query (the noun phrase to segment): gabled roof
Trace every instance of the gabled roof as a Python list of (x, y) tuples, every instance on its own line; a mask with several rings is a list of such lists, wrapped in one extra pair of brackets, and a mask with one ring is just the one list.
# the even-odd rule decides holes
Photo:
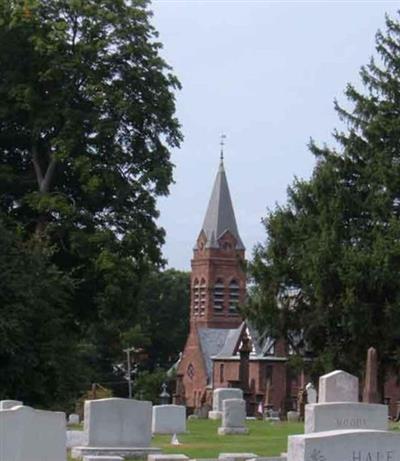
[(234, 357), (238, 357), (238, 350), (242, 333), (246, 329), (253, 342), (253, 351), (250, 357), (257, 358), (261, 358), (273, 354), (273, 348), (276, 341), (265, 333), (261, 335), (247, 320), (238, 327), (233, 329), (207, 328), (198, 328), (198, 335), (203, 356), (209, 384), (212, 380), (213, 359), (222, 359)]
[(228, 230), (237, 241), (236, 249), (245, 249), (242, 241), (239, 235), (229, 189), (223, 163), (222, 159), (217, 173), (212, 192), (203, 224), (202, 229), (207, 239), (206, 248), (214, 248), (218, 247), (218, 239)]
[(223, 348), (227, 339), (230, 335), (234, 335), (237, 329), (228, 329), (208, 328), (204, 328), (198, 327), (198, 334), (200, 341), (201, 348), (206, 368), (209, 383), (211, 382), (212, 376), (212, 361), (211, 357), (218, 355)]

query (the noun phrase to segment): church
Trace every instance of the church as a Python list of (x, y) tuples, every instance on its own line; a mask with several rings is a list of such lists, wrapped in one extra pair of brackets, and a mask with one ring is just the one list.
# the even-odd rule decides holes
[[(288, 371), (287, 363), (288, 359), (285, 343), (279, 340), (275, 341), (266, 335), (261, 334), (247, 321), (242, 319), (238, 311), (238, 306), (244, 302), (246, 297), (245, 250), (237, 225), (222, 155), (202, 227), (194, 246), (191, 270), (190, 332), (182, 355), (177, 368), (177, 377), (175, 402), (185, 404), (190, 412), (208, 411), (212, 404), (212, 393), (214, 389), (224, 387), (241, 387), (246, 395), (248, 414), (253, 414), (261, 406), (282, 412), (297, 408), (297, 395), (304, 386), (304, 376), (291, 375)], [(243, 359), (246, 355), (243, 349), (244, 343), (250, 343), (250, 348), (247, 352), (247, 362), (243, 364)]]
[[(183, 353), (176, 367), (176, 388), (173, 402), (186, 405), (189, 413), (206, 414), (212, 406), (213, 389), (225, 387), (239, 387), (243, 390), (247, 405), (247, 415), (254, 415), (260, 408), (273, 410), (284, 416), (288, 410), (298, 410), (304, 399), (303, 391), (310, 378), (302, 372), (296, 372), (288, 365), (290, 350), (282, 339), (276, 340), (259, 331), (247, 320), (240, 317), (238, 306), (246, 301), (245, 249), (238, 229), (221, 151), (221, 159), (203, 223), (194, 246), (191, 268), (190, 330)], [(397, 373), (392, 373), (385, 382), (383, 402), (389, 406), (389, 415), (393, 418), (400, 414), (400, 387)]]

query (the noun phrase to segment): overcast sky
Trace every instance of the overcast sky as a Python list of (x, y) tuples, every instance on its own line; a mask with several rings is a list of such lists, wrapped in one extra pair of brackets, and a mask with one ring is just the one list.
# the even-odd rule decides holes
[(169, 196), (158, 201), (161, 214), (160, 223), (167, 233), (163, 252), (170, 268), (189, 269), (193, 246), (201, 227), (219, 162), (219, 144), (222, 131), (227, 135), (225, 150), (225, 166), (240, 233), (250, 259), (255, 243), (265, 241), (266, 235), (260, 221), (277, 203), (285, 204), (287, 187), (295, 176), (308, 179), (314, 166), (314, 159), (306, 147), (311, 136), (318, 142), (332, 143), (331, 131), (340, 125), (333, 108), (334, 97), (344, 102), (343, 91), (348, 82), (359, 84), (358, 70), (374, 52), (374, 38), (377, 30), (384, 27), (385, 13), (396, 17), (400, 1), (248, 1), (153, 0), (154, 23), (164, 47), (162, 53), (182, 83), (183, 89), (177, 95), (177, 114), (182, 126), (185, 139), (180, 150), (174, 151), (175, 181)]

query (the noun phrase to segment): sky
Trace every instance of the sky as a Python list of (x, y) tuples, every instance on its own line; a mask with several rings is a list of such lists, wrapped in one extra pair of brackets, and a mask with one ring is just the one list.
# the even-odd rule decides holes
[(318, 143), (333, 144), (331, 132), (341, 125), (333, 106), (334, 98), (345, 104), (344, 90), (348, 82), (360, 87), (359, 70), (375, 53), (375, 35), (378, 29), (385, 29), (385, 12), (394, 17), (400, 6), (400, 1), (325, 1), (153, 0), (153, 24), (160, 34), (159, 39), (164, 47), (161, 53), (181, 82), (182, 90), (176, 94), (177, 114), (185, 138), (181, 148), (172, 152), (175, 184), (171, 187), (170, 195), (159, 200), (160, 217), (159, 223), (166, 231), (166, 242), (162, 250), (169, 267), (189, 271), (193, 247), (200, 231), (218, 166), (221, 134), (226, 134), (224, 151), (226, 171), (240, 234), (247, 250), (246, 255), (250, 260), (255, 244), (266, 241), (266, 234), (260, 220), (278, 204), (285, 205), (287, 188), (295, 177), (309, 179), (316, 161), (306, 147), (311, 137)]

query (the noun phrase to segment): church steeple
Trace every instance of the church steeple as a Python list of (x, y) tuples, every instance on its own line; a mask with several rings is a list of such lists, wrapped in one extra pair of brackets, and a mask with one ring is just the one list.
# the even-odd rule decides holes
[(227, 180), (223, 162), (223, 158), (221, 158), (219, 167), (202, 227), (201, 232), (204, 232), (206, 239), (206, 248), (219, 248), (218, 241), (225, 232), (230, 232), (236, 241), (235, 246), (237, 250), (245, 250), (244, 246), (239, 234), (237, 226), (231, 198)]
[(225, 171), (222, 155), (202, 227), (195, 246), (192, 262), (191, 320), (200, 326), (211, 328), (234, 328), (240, 325), (241, 321), (237, 307), (244, 302), (246, 279), (243, 270), (243, 265), (245, 248), (239, 234)]

